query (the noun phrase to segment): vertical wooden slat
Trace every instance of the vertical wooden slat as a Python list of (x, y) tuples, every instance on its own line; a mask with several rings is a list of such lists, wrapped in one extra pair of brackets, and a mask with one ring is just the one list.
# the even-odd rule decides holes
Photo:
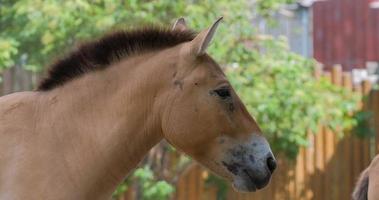
[(322, 133), (323, 133), (324, 151), (324, 166), (328, 166), (324, 168), (324, 180), (323, 184), (325, 195), (324, 199), (333, 199), (333, 194), (335, 191), (334, 189), (330, 187), (330, 184), (333, 183), (333, 170), (329, 165), (334, 154), (334, 135), (328, 128), (324, 127)]
[[(276, 192), (274, 195), (273, 193), (274, 199), (288, 199), (288, 197), (286, 193), (288, 192), (288, 183), (286, 179), (288, 171), (287, 173), (288, 168), (287, 163), (285, 160), (281, 158), (277, 158), (278, 164), (278, 169), (274, 174), (273, 181), (277, 182), (275, 190)], [(285, 184), (282, 183), (287, 183)]]
[[(323, 149), (323, 159), (322, 163), (323, 167), (322, 171), (323, 177), (322, 183), (323, 191), (323, 199), (330, 199), (332, 198), (332, 194), (333, 192), (329, 186), (329, 183), (333, 182), (332, 181), (332, 174), (330, 174), (330, 170), (329, 169), (328, 164), (333, 155), (333, 153), (334, 139), (333, 134), (331, 134), (327, 127), (322, 127), (321, 134), (322, 134), (321, 139), (322, 137)], [(331, 72), (324, 72), (324, 77), (331, 82), (332, 82), (332, 75), (335, 71), (333, 67), (329, 67), (332, 69)]]
[(344, 71), (342, 79), (342, 83), (343, 87), (349, 90), (352, 90), (353, 86), (352, 81), (352, 77), (351, 73), (345, 72)]
[(305, 179), (306, 165), (305, 166), (306, 149), (302, 148), (297, 158), (295, 168), (295, 190), (295, 198), (293, 199), (298, 199), (302, 197), (305, 198), (305, 189), (306, 187), (304, 179)]
[[(329, 130), (327, 130), (327, 133), (332, 141), (329, 142), (330, 148), (328, 158), (330, 164), (331, 162), (329, 169), (330, 173), (326, 176), (329, 176), (329, 180), (330, 180), (329, 184), (331, 183), (334, 185), (340, 185), (341, 189), (335, 190), (332, 189), (331, 193), (333, 194), (332, 199), (344, 199), (342, 198), (341, 197), (341, 191), (343, 187), (344, 184), (341, 184), (342, 177), (346, 176), (340, 172), (345, 168), (337, 165), (336, 163), (338, 163), (342, 162), (341, 155), (343, 147), (342, 141), (341, 144), (339, 140), (337, 134), (332, 132)], [(339, 87), (342, 87), (343, 83), (343, 78), (342, 65), (337, 64), (333, 66), (331, 76), (331, 80), (333, 84)], [(337, 127), (338, 130), (342, 127)], [(340, 55), (342, 58), (342, 51)]]
[[(362, 143), (360, 139), (355, 136), (356, 137), (352, 137), (354, 152), (353, 150), (353, 155), (352, 162), (354, 163), (351, 163), (353, 167), (352, 170), (352, 176), (354, 180), (358, 177), (360, 173), (360, 169), (363, 168), (363, 159), (361, 155), (362, 155)], [(361, 94), (362, 92), (362, 85), (360, 84), (356, 85), (354, 85), (353, 89), (356, 93)], [(361, 108), (362, 110), (363, 105), (362, 101), (361, 103), (360, 101), (358, 106), (360, 110)]]
[(197, 166), (195, 166), (192, 171), (191, 170), (189, 182), (187, 182), (187, 187), (188, 191), (187, 196), (188, 194), (188, 200), (193, 200), (197, 199), (196, 190), (196, 176)]
[(288, 173), (288, 191), (288, 199), (296, 199), (296, 192), (295, 171), (295, 163), (293, 162), (289, 162), (291, 163), (288, 163), (289, 168)]
[(283, 182), (284, 180), (287, 184), (284, 187), (282, 193), (283, 193), (282, 196), (286, 199), (290, 199), (291, 197), (289, 193), (290, 188), (289, 179), (290, 170), (289, 161), (286, 159), (282, 159), (283, 163), (282, 166), (283, 164), (284, 170), (285, 170), (283, 174), (285, 175), (283, 177), (282, 175)]
[(198, 182), (199, 184), (199, 179), (201, 176), (199, 172), (200, 170), (198, 165), (194, 171), (193, 177), (193, 181), (192, 181), (191, 185), (193, 188), (194, 193), (193, 196), (194, 199), (200, 199), (199, 196), (201, 195), (200, 192)]
[[(328, 134), (327, 135), (327, 131), (326, 127), (322, 126), (319, 133), (317, 133), (321, 135), (319, 137), (318, 135), (319, 142), (321, 145), (319, 151), (321, 150), (322, 154), (322, 159), (319, 160), (319, 161), (321, 165), (321, 171), (325, 173), (320, 174), (320, 183), (321, 183), (323, 187), (322, 191), (324, 196), (322, 197), (323, 199), (327, 197), (330, 193), (328, 193), (328, 187), (325, 186), (325, 182), (326, 182), (330, 181), (327, 175), (325, 175), (326, 166), (329, 159), (329, 157), (331, 153), (331, 147), (329, 143), (329, 142), (333, 142), (333, 138)], [(329, 67), (333, 70), (331, 72), (327, 71), (323, 72), (323, 73), (322, 77), (331, 82), (332, 82), (332, 74), (334, 71), (332, 67)]]
[(376, 133), (375, 136), (375, 153), (378, 154), (379, 154), (379, 91), (375, 90), (377, 91), (373, 91), (373, 99), (372, 103), (374, 112), (374, 118), (373, 122)]
[[(369, 98), (370, 92), (372, 88), (371, 82), (368, 80), (364, 80), (362, 83), (362, 94), (364, 97), (363, 103), (364, 105), (363, 110), (368, 110), (369, 108), (370, 107), (366, 104), (369, 102)], [(363, 165), (364, 167), (369, 165), (371, 159), (370, 158), (370, 143), (369, 138), (364, 138), (363, 141), (363, 161)]]
[(370, 92), (372, 88), (372, 85), (370, 81), (368, 80), (364, 80), (362, 83), (362, 95), (366, 96), (367, 98), (370, 94)]
[[(205, 185), (205, 182), (209, 176), (209, 174), (207, 170), (206, 169), (202, 169), (201, 172), (200, 177), (199, 181), (200, 180), (199, 184), (202, 184), (199, 187), (201, 191), (201, 199), (199, 200), (212, 199), (211, 197), (215, 196), (215, 195), (211, 193), (215, 193), (214, 192), (212, 188), (216, 188), (216, 186), (210, 186)], [(217, 190), (216, 191), (217, 193)]]
[(371, 109), (372, 107), (374, 117), (373, 118), (373, 127), (375, 131), (375, 150), (375, 154), (379, 154), (379, 92), (378, 90), (374, 90), (373, 89), (372, 94)]
[(314, 158), (315, 150), (315, 135), (309, 131), (308, 132), (308, 136), (310, 144), (310, 146), (305, 150), (306, 152), (306, 158), (305, 156), (306, 163), (306, 173), (305, 178), (307, 190), (306, 189), (305, 199), (308, 200), (314, 199), (314, 178), (311, 177), (311, 175), (315, 176), (315, 156)]
[(332, 82), (334, 85), (341, 86), (342, 84), (342, 77), (343, 79), (342, 72), (342, 66), (340, 65), (334, 65), (332, 69), (332, 72), (331, 76)]
[(315, 137), (315, 158), (316, 164), (315, 162), (316, 168), (315, 180), (314, 191), (315, 189), (314, 195), (315, 193), (315, 199), (324, 199), (324, 195), (323, 178), (322, 172), (324, 171), (324, 155), (323, 138), (322, 127), (320, 127), (318, 132)]
[[(342, 141), (342, 155), (343, 153), (341, 160), (343, 160), (342, 168), (343, 170), (343, 181), (341, 193), (344, 194), (344, 198), (340, 198), (343, 199), (350, 199), (350, 194), (352, 190), (353, 186), (353, 180), (351, 176), (346, 176), (346, 174), (351, 174), (351, 170), (352, 166), (351, 164), (352, 156), (352, 140), (350, 135), (347, 135)], [(345, 72), (344, 72), (342, 76), (342, 86), (348, 90), (352, 90), (353, 86), (351, 73)]]

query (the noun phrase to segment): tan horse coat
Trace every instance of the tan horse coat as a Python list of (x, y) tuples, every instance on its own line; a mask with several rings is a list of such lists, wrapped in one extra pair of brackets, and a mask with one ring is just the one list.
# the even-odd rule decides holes
[[(108, 199), (117, 186), (152, 147), (164, 138), (180, 150), (186, 153), (219, 175), (231, 181), (238, 190), (251, 191), (264, 187), (268, 182), (276, 164), (267, 142), (260, 134), (259, 128), (229, 84), (218, 65), (204, 52), (210, 41), (216, 26), (201, 32), (193, 41), (180, 44), (160, 50), (153, 50), (130, 56), (112, 64), (105, 69), (89, 73), (47, 91), (22, 92), (0, 97), (0, 200), (43, 199), (65, 200), (84, 199)], [(184, 22), (179, 21), (178, 27), (184, 28)]]

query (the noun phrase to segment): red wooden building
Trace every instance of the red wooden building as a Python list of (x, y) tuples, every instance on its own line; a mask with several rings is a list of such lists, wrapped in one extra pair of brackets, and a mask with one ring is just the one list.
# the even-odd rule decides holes
[(334, 64), (342, 64), (345, 71), (351, 70), (354, 68), (365, 68), (367, 62), (379, 62), (379, 9), (376, 8), (379, 2), (373, 2), (376, 0), (326, 0), (313, 3), (313, 52), (314, 58), (328, 67)]

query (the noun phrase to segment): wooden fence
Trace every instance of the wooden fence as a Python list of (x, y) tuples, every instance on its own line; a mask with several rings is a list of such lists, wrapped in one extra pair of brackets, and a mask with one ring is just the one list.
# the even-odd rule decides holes
[[(234, 200), (257, 199), (284, 200), (282, 199), (300, 200), (307, 199), (322, 200), (349, 199), (356, 180), (362, 170), (369, 165), (370, 159), (374, 154), (379, 152), (379, 92), (371, 91), (371, 85), (369, 81), (364, 81), (359, 85), (352, 85), (352, 74), (348, 72), (342, 72), (341, 66), (334, 66), (330, 72), (322, 72), (322, 70), (316, 70), (315, 77), (323, 76), (327, 77), (332, 83), (369, 96), (361, 105), (362, 109), (373, 111), (374, 116), (371, 124), (376, 128), (376, 140), (360, 139), (352, 135), (348, 135), (342, 139), (337, 138), (331, 131), (322, 126), (318, 134), (309, 134), (310, 147), (301, 149), (300, 153), (296, 160), (292, 162), (278, 157), (278, 169), (274, 174), (271, 182), (268, 187), (255, 193), (249, 194), (243, 194), (234, 192), (232, 188), (228, 188), (227, 199)], [(205, 180), (209, 175), (207, 171), (195, 164), (179, 179), (177, 186), (176, 193), (173, 199), (182, 200), (217, 200), (218, 188), (214, 186), (205, 184)], [(17, 67), (3, 73), (3, 82), (0, 86), (0, 94), (6, 94), (14, 91), (25, 90), (30, 90), (40, 75), (32, 74)], [(126, 195), (122, 199), (133, 199), (133, 191), (128, 191)]]
[[(324, 200), (351, 199), (350, 197), (357, 179), (362, 170), (367, 167), (371, 159), (375, 153), (379, 153), (379, 132), (376, 133), (376, 141), (367, 139), (361, 139), (351, 134), (341, 139), (325, 127), (321, 127), (320, 132), (316, 134), (309, 134), (310, 146), (302, 149), (296, 160), (292, 162), (282, 158), (278, 158), (278, 169), (274, 174), (271, 183), (264, 189), (255, 193), (237, 193), (231, 188), (228, 189), (227, 199), (232, 200), (262, 199), (279, 200), (304, 200), (308, 199), (319, 200)], [(371, 91), (371, 83), (367, 80), (358, 85), (353, 85), (352, 80), (352, 76), (350, 72), (342, 72), (341, 66), (334, 66), (330, 72), (323, 72), (320, 70), (316, 70), (315, 77), (324, 76), (332, 81), (333, 84), (341, 86), (360, 93), (369, 97), (360, 106), (364, 109), (372, 111), (374, 115), (372, 125), (379, 126), (379, 92)], [(217, 188), (214, 186), (204, 186), (204, 182), (207, 172), (198, 165), (192, 167), (184, 177), (178, 182), (176, 200), (217, 200)], [(379, 127), (376, 127), (377, 132)]]

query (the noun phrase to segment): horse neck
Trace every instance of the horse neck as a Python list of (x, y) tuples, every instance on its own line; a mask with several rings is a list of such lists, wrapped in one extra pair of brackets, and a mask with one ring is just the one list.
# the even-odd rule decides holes
[(158, 100), (168, 84), (164, 82), (173, 76), (166, 64), (162, 64), (162, 60), (168, 60), (155, 53), (150, 53), (120, 62), (106, 70), (90, 74), (52, 91), (48, 98), (49, 104), (53, 105), (49, 121), (54, 120), (60, 123), (53, 128), (57, 131), (58, 138), (66, 144), (65, 157), (71, 161), (68, 165), (72, 174), (82, 174), (83, 177), (75, 175), (78, 185), (86, 185), (93, 195), (99, 195), (100, 192), (105, 193), (113, 192), (115, 188), (123, 179), (138, 163), (151, 148), (162, 139), (159, 102), (164, 102)]

